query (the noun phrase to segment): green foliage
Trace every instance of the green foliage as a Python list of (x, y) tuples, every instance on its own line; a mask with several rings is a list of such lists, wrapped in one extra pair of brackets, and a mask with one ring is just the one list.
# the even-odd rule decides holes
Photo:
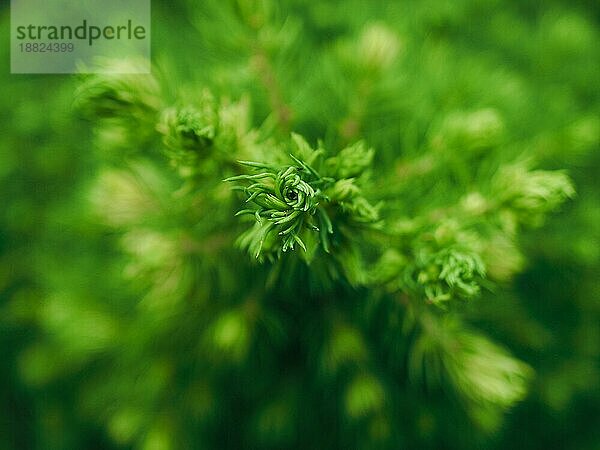
[(417, 265), (420, 269), (416, 277), (419, 284), (423, 286), (426, 298), (433, 302), (437, 302), (450, 299), (454, 297), (474, 298), (479, 292), (479, 286), (476, 281), (477, 277), (483, 277), (485, 272), (483, 264), (478, 255), (462, 253), (449, 248), (432, 255), (417, 255)]
[[(597, 151), (600, 140), (597, 23), (586, 2), (406, 2), (233, 0), (155, 4), (153, 75), (94, 75), (54, 79), (56, 92), (34, 79), (10, 78), (0, 91), (23, 93), (23, 100), (0, 113), (9, 131), (0, 137), (0, 178), (5, 206), (1, 214), (0, 343), (9, 350), (0, 392), (19, 417), (14, 431), (0, 422), (0, 444), (10, 449), (344, 448), (349, 449), (444, 448), (543, 448), (557, 442), (558, 430), (573, 431), (565, 448), (595, 449), (594, 418), (600, 401), (594, 387), (598, 372), (597, 306), (599, 257)], [(137, 61), (103, 60), (100, 65), (137, 65)]]
[(179, 168), (183, 176), (192, 176), (201, 166), (201, 161), (211, 158), (210, 152), (213, 146), (219, 125), (215, 102), (210, 93), (206, 92), (198, 105), (190, 105), (165, 109), (157, 126), (157, 130), (164, 135), (163, 141), (166, 148), (165, 152), (174, 166)]
[[(255, 162), (240, 162), (244, 165), (264, 171), (250, 175), (241, 175), (225, 181), (244, 181), (252, 184), (242, 189), (247, 196), (247, 201), (255, 208), (240, 210), (237, 215), (248, 214), (257, 218), (254, 227), (239, 238), (239, 244), (257, 258), (263, 253), (280, 256), (297, 243), (304, 251), (307, 262), (311, 261), (319, 245), (328, 254), (333, 240), (337, 246), (353, 244), (343, 241), (339, 227), (346, 225), (346, 235), (353, 226), (375, 223), (378, 219), (378, 212), (364, 197), (358, 184), (349, 175), (360, 176), (370, 162), (372, 151), (365, 151), (362, 144), (344, 149), (336, 157), (323, 159), (324, 149), (313, 151), (301, 136), (293, 133), (292, 137), (296, 148), (295, 152), (309, 162), (303, 162), (291, 154), (291, 159), (297, 164), (280, 168)], [(347, 160), (343, 157), (353, 150), (357, 150), (358, 157)], [(336, 222), (335, 234), (331, 216)], [(304, 241), (311, 243), (309, 250)], [(325, 171), (320, 175), (322, 165)]]

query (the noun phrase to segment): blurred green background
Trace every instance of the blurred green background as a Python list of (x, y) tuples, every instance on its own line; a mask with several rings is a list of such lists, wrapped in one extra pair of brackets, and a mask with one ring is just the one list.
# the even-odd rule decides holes
[[(559, 449), (600, 449), (600, 182), (600, 7), (597, 1), (470, 0), (376, 1), (320, 1), (285, 0), (274, 9), (280, 28), (254, 24), (263, 41), (284, 50), (273, 66), (294, 115), (293, 127), (309, 138), (336, 142), (326, 124), (334, 123), (350, 141), (358, 133), (384, 156), (418, 147), (451, 110), (493, 107), (503, 114), (508, 142), (528, 146), (530, 154), (544, 169), (568, 169), (578, 195), (540, 229), (525, 233), (521, 239), (526, 257), (521, 274), (474, 307), (470, 319), (535, 369), (535, 376), (526, 399), (507, 412), (504, 422), (491, 432), (474, 431), (468, 421), (450, 420), (454, 410), (443, 401), (424, 403), (402, 422), (390, 425), (406, 436), (405, 448)], [(10, 75), (8, 49), (9, 7), (0, 5), (0, 199), (0, 405), (0, 449), (69, 449), (290, 448), (283, 444), (245, 444), (234, 435), (249, 433), (242, 410), (236, 418), (212, 417), (208, 422), (203, 419), (203, 405), (213, 400), (200, 382), (191, 390), (178, 389), (193, 384), (194, 362), (187, 343), (196, 339), (194, 322), (170, 318), (169, 326), (183, 330), (169, 345), (159, 317), (135, 315), (140, 287), (122, 281), (124, 264), (113, 234), (90, 217), (87, 192), (106, 160), (94, 136), (93, 124), (74, 111), (75, 92), (81, 81), (75, 76)], [(235, 99), (248, 92), (254, 103), (251, 119), (259, 124), (268, 114), (270, 100), (259, 87), (236, 14), (252, 18), (253, 11), (269, 2), (233, 0), (193, 2), (152, 2), (153, 61), (173, 90), (206, 85)], [(394, 50), (403, 61), (385, 80), (392, 96), (375, 93), (365, 115), (366, 126), (357, 131), (344, 121), (345, 81), (329, 62), (370, 23), (382, 23), (398, 35)], [(173, 376), (168, 361), (176, 351), (183, 369)], [(224, 392), (236, 384), (235, 372), (222, 375)], [(130, 378), (146, 361), (144, 380)], [(230, 430), (227, 439), (213, 431), (221, 426)], [(373, 65), (386, 58), (385, 42)], [(335, 448), (324, 436), (321, 448)], [(418, 395), (410, 401), (421, 405)], [(128, 403), (119, 398), (136, 397)]]

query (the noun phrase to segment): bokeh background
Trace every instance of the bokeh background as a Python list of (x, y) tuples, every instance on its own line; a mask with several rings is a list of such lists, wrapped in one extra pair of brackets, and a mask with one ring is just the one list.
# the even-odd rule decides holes
[[(179, 0), (172, 2), (153, 1), (152, 20), (153, 61), (172, 86), (202, 86), (210, 81), (215, 89), (235, 99), (248, 92), (255, 103), (254, 118), (258, 123), (273, 102), (262, 91), (253, 68), (262, 61), (252, 58), (237, 16), (249, 17), (263, 41), (286, 49), (273, 67), (295, 116), (293, 126), (311, 139), (327, 136), (327, 123), (339, 124), (349, 141), (358, 133), (383, 154), (416, 146), (428, 137), (429, 130), (455, 109), (495, 108), (503, 116), (507, 141), (528, 146), (531, 156), (545, 169), (568, 169), (578, 195), (541, 228), (522, 235), (526, 258), (516, 279), (473, 308), (471, 319), (533, 368), (536, 374), (525, 399), (506, 413), (503, 422), (477, 433), (467, 422), (449, 420), (455, 411), (441, 401), (413, 410), (403, 423), (391, 424), (406, 434), (407, 448), (564, 449), (600, 449), (600, 182), (600, 5), (595, 1), (472, 0), (374, 1), (282, 1), (276, 9), (279, 28), (271, 28), (252, 13), (260, 1), (231, 0), (194, 2)], [(200, 383), (192, 393), (177, 388), (190, 385), (189, 373), (170, 374), (168, 352), (178, 348), (186, 359), (187, 343), (197, 339), (193, 322), (168, 323), (184, 330), (182, 342), (162, 345), (167, 336), (156, 316), (135, 316), (139, 287), (122, 281), (123, 263), (113, 235), (89, 217), (89, 189), (105, 159), (94, 138), (93, 125), (74, 110), (75, 93), (81, 82), (76, 76), (10, 75), (8, 48), (9, 7), (0, 5), (0, 282), (0, 449), (113, 449), (240, 448), (245, 441), (220, 436), (198, 426), (208, 395)], [(344, 57), (344, 47), (373, 23), (384, 24), (398, 36), (393, 51), (401, 61), (387, 81), (393, 96), (374, 95), (364, 116), (368, 125), (359, 131), (344, 121), (347, 83), (327, 58)], [(247, 433), (236, 420), (220, 419), (233, 435)], [(144, 380), (131, 379), (135, 367), (146, 363)], [(129, 403), (118, 401), (134, 392), (140, 401)], [(112, 354), (136, 355), (118, 359), (119, 363), (107, 362)], [(250, 448), (288, 448), (270, 443)], [(224, 389), (236, 379), (223, 377)], [(330, 88), (315, 96), (317, 86)]]

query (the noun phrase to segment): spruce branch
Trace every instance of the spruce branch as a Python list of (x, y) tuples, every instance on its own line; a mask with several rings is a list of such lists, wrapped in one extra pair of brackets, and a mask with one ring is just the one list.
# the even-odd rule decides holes
[[(340, 229), (332, 219), (348, 222), (348, 225), (373, 224), (379, 219), (377, 208), (371, 205), (363, 195), (356, 178), (344, 178), (340, 175), (362, 175), (371, 161), (372, 150), (367, 150), (362, 142), (355, 146), (364, 157), (347, 158), (348, 152), (343, 151), (337, 156), (323, 160), (324, 149), (313, 150), (301, 136), (293, 134), (292, 145), (297, 156), (290, 154), (291, 164), (283, 166), (249, 161), (238, 161), (242, 165), (248, 167), (254, 172), (228, 178), (227, 182), (244, 182), (234, 188), (246, 194), (246, 203), (250, 207), (241, 209), (236, 215), (252, 215), (256, 221), (252, 228), (239, 237), (238, 244), (259, 259), (264, 254), (271, 258), (294, 249), (297, 244), (305, 253), (308, 262), (318, 246), (326, 253), (330, 252), (335, 232), (340, 233)], [(322, 165), (324, 170), (329, 176), (320, 174)], [(312, 164), (318, 164), (318, 171)]]
[[(577, 8), (529, 2), (525, 16), (517, 2), (411, 2), (322, 2), (243, 0), (194, 2), (185, 0), (154, 11), (168, 19), (154, 21), (162, 40), (154, 59), (162, 76), (87, 74), (74, 102), (88, 123), (74, 123), (61, 113), (73, 94), (67, 78), (0, 82), (7, 126), (0, 139), (0, 171), (6, 185), (3, 227), (6, 270), (0, 269), (5, 321), (9, 345), (6, 398), (18, 397), (14, 411), (37, 411), (0, 442), (86, 449), (99, 432), (106, 447), (139, 449), (212, 448), (315, 449), (482, 448), (526, 446), (557, 437), (544, 421), (521, 440), (529, 414), (544, 405), (568, 419), (585, 417), (594, 396), (596, 346), (586, 344), (597, 335), (595, 298), (598, 267), (597, 225), (600, 217), (594, 174), (600, 131), (597, 82), (598, 30)], [(572, 170), (583, 197), (543, 232), (528, 231), (574, 194), (564, 172), (541, 170), (566, 166)], [(525, 394), (533, 371), (502, 345), (541, 369), (528, 399)], [(498, 436), (503, 414), (523, 398), (525, 403)], [(572, 433), (571, 448), (591, 443), (588, 433)], [(76, 189), (87, 189), (93, 217)], [(102, 152), (88, 152), (87, 131)], [(60, 383), (73, 395), (50, 395)], [(537, 60), (540, 64), (503, 64), (508, 60)], [(128, 68), (136, 61), (118, 61), (110, 69)], [(529, 157), (539, 160), (539, 168), (520, 161)], [(35, 439), (10, 434), (31, 430)], [(528, 265), (522, 279), (511, 285), (511, 280)]]
[[(284, 167), (276, 170), (272, 167), (250, 162), (239, 162), (243, 164), (255, 168), (259, 168), (267, 171), (251, 175), (243, 175), (227, 179), (226, 181), (246, 181), (252, 184), (241, 188), (247, 196), (246, 203), (251, 203), (253, 208), (240, 210), (237, 215), (250, 214), (256, 218), (257, 225), (239, 240), (243, 245), (253, 249), (255, 258), (259, 258), (269, 234), (275, 233), (281, 238), (281, 248), (277, 251), (286, 252), (297, 244), (306, 252), (306, 246), (301, 237), (305, 231), (318, 232), (321, 228), (328, 233), (332, 232), (327, 212), (322, 209), (317, 216), (316, 211), (320, 204), (328, 200), (319, 186), (326, 186), (327, 180), (321, 177), (307, 166), (302, 164)], [(322, 245), (327, 249), (328, 243), (323, 240)], [(326, 239), (326, 235), (320, 236)]]
[(156, 127), (157, 131), (162, 135), (165, 148), (164, 153), (169, 158), (171, 165), (178, 169), (180, 174), (184, 177), (191, 177), (198, 174), (212, 154), (219, 129), (219, 116), (215, 99), (209, 91), (205, 90), (199, 102), (171, 107), (164, 110)]
[[(162, 103), (160, 84), (154, 76), (143, 74), (136, 74), (137, 67), (142, 63), (135, 61), (113, 59), (100, 60), (96, 68), (100, 72), (84, 78), (84, 82), (79, 86), (75, 94), (75, 107), (90, 119), (153, 119), (154, 114), (158, 111)], [(122, 74), (132, 72), (133, 74), (124, 75)]]
[(135, 73), (143, 62), (134, 60), (108, 59), (103, 59), (98, 61), (95, 69), (98, 73), (82, 76), (84, 80), (76, 90), (74, 104), (75, 108), (87, 119), (103, 121), (104, 125), (118, 126), (124, 131), (134, 128), (139, 132), (145, 132), (155, 122), (156, 116), (163, 103), (163, 97), (159, 80), (151, 74), (141, 74)]

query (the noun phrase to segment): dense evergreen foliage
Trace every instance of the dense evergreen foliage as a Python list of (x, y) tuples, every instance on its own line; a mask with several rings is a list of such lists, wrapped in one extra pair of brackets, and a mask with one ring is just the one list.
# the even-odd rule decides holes
[[(414, 449), (537, 448), (593, 449), (598, 447), (600, 323), (600, 189), (595, 175), (600, 171), (600, 9), (592, 2), (467, 0), (369, 1), (232, 0), (154, 4), (152, 75), (9, 76), (7, 45), (1, 49), (0, 220), (0, 344), (4, 352), (1, 377), (0, 447), (9, 449)], [(9, 10), (0, 8), (1, 34), (8, 40)], [(102, 60), (97, 64), (126, 67), (140, 61)]]

